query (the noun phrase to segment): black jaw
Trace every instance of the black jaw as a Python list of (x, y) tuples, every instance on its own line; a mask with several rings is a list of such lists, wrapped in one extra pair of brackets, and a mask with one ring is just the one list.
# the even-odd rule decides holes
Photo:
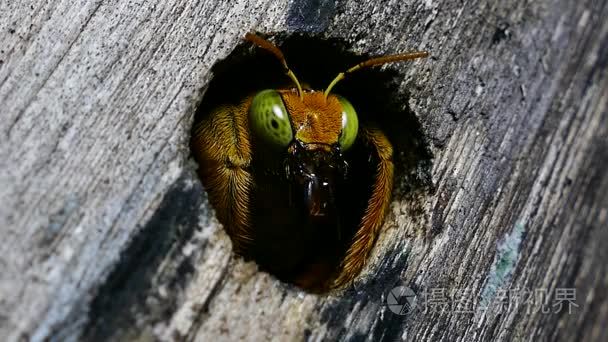
[(289, 185), (289, 199), (291, 204), (302, 209), (301, 213), (308, 223), (314, 225), (334, 225), (337, 232), (340, 225), (336, 200), (336, 191), (346, 179), (347, 166), (339, 148), (325, 145), (317, 146), (306, 146), (296, 141), (292, 146), (286, 161), (286, 174)]
[(369, 152), (359, 144), (354, 145), (346, 154), (339, 147), (319, 144), (305, 144), (296, 141), (280, 153), (266, 148), (256, 148), (252, 164), (253, 185), (250, 204), (254, 241), (244, 255), (256, 261), (263, 269), (288, 282), (299, 283), (303, 277), (317, 281), (319, 286), (332, 277), (352, 240), (360, 221), (370, 193), (375, 165), (369, 158)]

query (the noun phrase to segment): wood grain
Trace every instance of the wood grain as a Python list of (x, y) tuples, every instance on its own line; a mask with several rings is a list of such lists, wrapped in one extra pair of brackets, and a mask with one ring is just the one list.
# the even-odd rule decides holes
[[(87, 339), (198, 340), (467, 340), (606, 340), (608, 319), (607, 225), (608, 209), (608, 25), (605, 1), (505, 1), (495, 5), (472, 1), (321, 1), (318, 10), (308, 1), (92, 1), (79, 3), (52, 1), (0, 1), (0, 281), (0, 335), (5, 340)], [(215, 218), (189, 156), (188, 141), (194, 112), (212, 76), (210, 66), (227, 56), (249, 30), (270, 33), (311, 32), (325, 38), (336, 37), (351, 43), (355, 52), (377, 55), (419, 49), (431, 51), (432, 58), (392, 67), (404, 76), (399, 89), (420, 121), (434, 157), (431, 171), (435, 192), (397, 197), (368, 266), (352, 288), (323, 296), (307, 294), (257, 270), (255, 264), (232, 257), (230, 241)], [(495, 302), (522, 289), (545, 293), (553, 312), (543, 313), (540, 306), (514, 301), (503, 310), (479, 311), (481, 303)], [(405, 315), (394, 314), (385, 303), (389, 291), (400, 284), (414, 290), (420, 305)], [(453, 305), (461, 296), (474, 301), (473, 310), (434, 310), (427, 304), (443, 291)], [(576, 307), (556, 313), (555, 296), (574, 288)]]

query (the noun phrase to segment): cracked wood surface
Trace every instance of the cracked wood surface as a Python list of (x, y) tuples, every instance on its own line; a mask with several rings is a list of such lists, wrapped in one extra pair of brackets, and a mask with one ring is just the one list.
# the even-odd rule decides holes
[[(5, 340), (86, 339), (198, 340), (333, 339), (408, 340), (606, 340), (608, 319), (608, 275), (606, 271), (608, 199), (608, 114), (608, 7), (603, 1), (505, 1), (495, 6), (473, 1), (321, 1), (316, 5), (310, 1), (90, 1), (78, 3), (58, 0), (43, 1), (0, 1), (0, 242), (0, 335)], [(404, 76), (400, 89), (422, 126), (434, 155), (431, 177), (436, 191), (412, 197), (397, 197), (369, 265), (352, 288), (323, 296), (307, 294), (282, 283), (231, 254), (231, 243), (214, 217), (189, 159), (188, 140), (194, 112), (212, 76), (210, 66), (227, 56), (249, 30), (267, 33), (303, 31), (347, 40), (356, 52), (376, 55), (415, 49), (431, 50), (433, 58), (390, 67)], [(389, 289), (402, 284), (411, 287), (422, 304), (426, 294), (443, 288), (449, 294), (468, 292), (477, 302), (472, 312), (432, 310), (422, 305), (405, 315), (396, 315), (384, 304)], [(576, 289), (574, 312), (546, 313), (517, 301), (502, 311), (479, 311), (480, 303), (495, 302), (509, 289), (541, 290), (553, 299), (563, 289)], [(410, 214), (417, 207), (423, 207), (422, 220)]]

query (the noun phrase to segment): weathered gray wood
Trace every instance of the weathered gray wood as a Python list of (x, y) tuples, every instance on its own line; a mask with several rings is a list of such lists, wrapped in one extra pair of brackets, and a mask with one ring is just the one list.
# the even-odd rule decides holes
[[(519, 339), (606, 340), (608, 319), (606, 251), (608, 206), (608, 114), (608, 9), (604, 1), (503, 2), (497, 6), (474, 2), (425, 1), (323, 2), (319, 12), (308, 1), (160, 2), (113, 1), (68, 2), (0, 1), (0, 233), (0, 335), (4, 340), (110, 338), (229, 340), (296, 339), (474, 340)], [(434, 152), (432, 176), (436, 192), (396, 201), (370, 263), (353, 288), (325, 296), (307, 294), (281, 283), (232, 255), (230, 242), (213, 216), (189, 159), (188, 140), (194, 111), (211, 76), (210, 67), (234, 48), (246, 31), (274, 32), (305, 30), (351, 41), (356, 51), (377, 54), (428, 48), (434, 58), (394, 67), (405, 75), (401, 88), (410, 92), (410, 106), (420, 119)], [(506, 310), (470, 313), (417, 309), (403, 316), (392, 313), (384, 303), (388, 290), (402, 283), (411, 287), (422, 301), (425, 293), (442, 288), (449, 292), (465, 289), (482, 302), (493, 302), (508, 288), (547, 290), (554, 297), (558, 288), (575, 288), (577, 305), (571, 314), (531, 312), (522, 303)], [(422, 202), (424, 219), (412, 217), (410, 208)]]

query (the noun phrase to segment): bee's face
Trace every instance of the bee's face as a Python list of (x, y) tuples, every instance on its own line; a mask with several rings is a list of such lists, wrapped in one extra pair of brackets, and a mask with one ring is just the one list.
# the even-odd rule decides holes
[(337, 183), (346, 178), (347, 166), (342, 153), (349, 149), (356, 139), (358, 127), (357, 116), (351, 104), (344, 98), (334, 95), (325, 97), (322, 91), (306, 91), (301, 98), (294, 88), (293, 90), (265, 90), (259, 93), (253, 98), (249, 112), (250, 127), (258, 140), (263, 141), (265, 147), (285, 152), (283, 175), (291, 186), (291, 202), (305, 211), (308, 218), (313, 224), (326, 223), (336, 219), (335, 194)]
[(285, 149), (295, 142), (305, 145), (316, 146), (337, 146), (343, 151), (348, 150), (355, 141), (358, 130), (358, 120), (356, 112), (348, 100), (340, 96), (331, 94), (326, 98), (322, 91), (304, 91), (301, 98), (295, 89), (290, 90), (265, 90), (256, 94), (252, 100), (249, 112), (249, 121), (253, 132), (271, 148), (280, 149)]

